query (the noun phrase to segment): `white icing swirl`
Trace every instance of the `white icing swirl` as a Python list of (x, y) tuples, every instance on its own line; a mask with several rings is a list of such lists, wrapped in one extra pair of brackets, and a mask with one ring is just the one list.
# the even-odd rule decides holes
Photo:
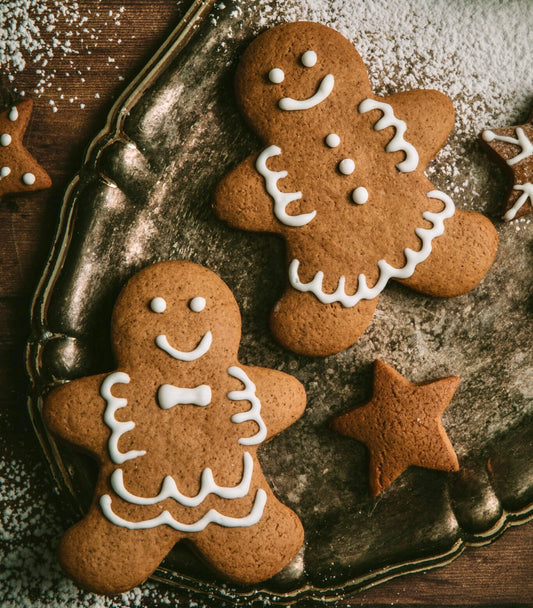
[(274, 202), (274, 215), (280, 222), (290, 227), (300, 227), (309, 223), (316, 216), (316, 211), (295, 215), (289, 215), (286, 211), (287, 206), (292, 202), (302, 198), (302, 192), (281, 192), (278, 188), (277, 184), (278, 180), (284, 178), (288, 175), (287, 171), (281, 171), (277, 172), (269, 170), (266, 165), (266, 161), (270, 158), (281, 154), (281, 150), (278, 146), (272, 145), (264, 149), (259, 155), (256, 161), (256, 169), (264, 179), (266, 191), (270, 195)]
[(529, 199), (533, 205), (533, 183), (524, 183), (526, 184), (516, 185), (512, 188), (518, 191), (522, 191), (523, 193), (517, 200), (511, 208), (505, 213), (503, 217), (505, 221), (510, 221), (516, 217), (516, 215), (528, 199)]
[(386, 152), (393, 152), (402, 151), (405, 155), (405, 159), (396, 165), (399, 171), (406, 173), (412, 172), (417, 168), (419, 160), (418, 154), (413, 145), (404, 140), (404, 136), (406, 129), (406, 123), (395, 116), (392, 106), (386, 103), (368, 98), (361, 102), (358, 109), (361, 114), (378, 108), (384, 115), (374, 124), (374, 130), (378, 131), (392, 126), (395, 130), (395, 135), (386, 147)]
[(521, 127), (516, 127), (515, 130), (516, 138), (505, 136), (495, 134), (492, 130), (485, 130), (482, 135), (482, 138), (488, 143), (495, 141), (499, 141), (515, 145), (521, 148), (521, 152), (517, 155), (511, 158), (506, 161), (509, 166), (512, 166), (533, 155), (533, 144), (529, 139)]
[(266, 426), (260, 415), (261, 409), (261, 404), (256, 395), (256, 386), (242, 369), (236, 366), (232, 366), (227, 369), (229, 375), (237, 379), (243, 383), (245, 389), (231, 391), (227, 393), (227, 397), (231, 400), (236, 401), (249, 401), (252, 407), (248, 411), (235, 414), (231, 417), (231, 421), (239, 424), (248, 421), (253, 421), (258, 425), (259, 429), (256, 434), (251, 437), (239, 438), (238, 443), (242, 445), (256, 445), (261, 443), (266, 439), (267, 433)]
[(110, 496), (106, 494), (100, 497), (100, 507), (105, 517), (112, 523), (118, 526), (129, 529), (138, 530), (150, 529), (162, 525), (167, 525), (175, 530), (182, 532), (199, 532), (205, 529), (211, 522), (226, 527), (249, 527), (256, 524), (262, 517), (267, 498), (266, 493), (263, 489), (258, 489), (255, 496), (253, 506), (249, 514), (243, 517), (231, 517), (223, 515), (214, 509), (210, 509), (202, 518), (191, 524), (187, 524), (179, 522), (166, 510), (161, 513), (156, 517), (151, 519), (133, 522), (124, 519), (114, 513), (111, 505), (112, 501)]
[(441, 191), (434, 190), (427, 193), (427, 197), (440, 200), (444, 203), (444, 209), (436, 213), (427, 211), (423, 213), (422, 217), (433, 224), (432, 228), (416, 228), (415, 233), (422, 242), (422, 247), (418, 252), (408, 248), (403, 249), (407, 261), (402, 268), (395, 268), (382, 259), (378, 261), (379, 277), (373, 288), (367, 287), (365, 274), (359, 274), (357, 291), (352, 295), (345, 294), (345, 276), (340, 276), (336, 290), (332, 293), (324, 293), (322, 286), (324, 275), (323, 271), (318, 271), (310, 282), (302, 283), (298, 275), (299, 260), (293, 259), (289, 266), (289, 284), (298, 291), (313, 293), (322, 304), (330, 304), (338, 302), (347, 309), (354, 306), (361, 300), (371, 300), (381, 293), (390, 278), (404, 279), (409, 278), (414, 272), (417, 265), (428, 258), (432, 250), (432, 240), (444, 233), (444, 220), (453, 216), (455, 212), (455, 207), (450, 197)]
[(129, 384), (130, 378), (126, 373), (120, 372), (114, 372), (107, 376), (103, 381), (101, 385), (100, 392), (101, 396), (106, 400), (106, 407), (103, 418), (105, 423), (111, 430), (111, 434), (108, 443), (108, 449), (111, 460), (116, 464), (121, 464), (129, 460), (145, 455), (146, 451), (133, 450), (123, 453), (118, 448), (118, 442), (122, 435), (132, 430), (135, 426), (133, 421), (120, 422), (115, 419), (115, 412), (119, 409), (124, 408), (127, 404), (127, 399), (114, 397), (111, 393), (112, 387), (116, 384)]
[(203, 469), (201, 476), (200, 489), (196, 496), (186, 496), (180, 492), (174, 479), (170, 475), (165, 476), (158, 494), (154, 497), (143, 497), (132, 494), (125, 488), (123, 472), (120, 468), (115, 470), (111, 476), (111, 487), (118, 496), (130, 504), (147, 506), (157, 504), (171, 498), (183, 506), (192, 508), (200, 505), (210, 493), (225, 499), (236, 499), (245, 497), (249, 493), (253, 470), (253, 457), (247, 452), (243, 452), (243, 472), (241, 480), (235, 487), (218, 486), (214, 480), (212, 470), (208, 468)]

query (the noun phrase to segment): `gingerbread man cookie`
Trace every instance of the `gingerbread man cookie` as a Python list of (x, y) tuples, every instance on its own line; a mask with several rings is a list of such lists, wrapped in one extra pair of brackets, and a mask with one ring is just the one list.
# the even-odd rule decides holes
[(50, 187), (51, 183), (50, 177), (29, 153), (23, 145), (22, 140), (30, 119), (33, 104), (32, 100), (27, 100), (0, 112), (0, 199), (4, 194), (28, 192), (40, 190)]
[(512, 186), (506, 204), (506, 210), (503, 216), (504, 221), (510, 221), (531, 212), (533, 205), (533, 112), (527, 123), (520, 126), (484, 130), (481, 135), (482, 140), (498, 160), (506, 166), (512, 178)]
[(455, 296), (471, 290), (487, 273), (496, 253), (497, 235), (491, 223), (482, 215), (456, 210), (450, 196), (434, 188), (424, 174), (425, 167), (443, 145), (453, 125), (454, 113), (450, 100), (439, 92), (422, 90), (403, 92), (382, 99), (372, 94), (364, 64), (350, 42), (334, 30), (318, 23), (298, 22), (277, 26), (260, 35), (246, 50), (236, 71), (237, 100), (246, 119), (266, 145), (262, 151), (247, 158), (220, 183), (215, 194), (215, 210), (220, 218), (241, 229), (278, 233), (287, 240), (288, 288), (272, 312), (271, 327), (279, 342), (294, 352), (313, 355), (337, 353), (355, 342), (369, 324), (381, 293), (390, 278), (423, 293), (443, 297)]
[(302, 414), (305, 406), (305, 390), (296, 379), (278, 371), (242, 365), (237, 361), (241, 322), (239, 309), (228, 287), (213, 272), (189, 262), (163, 262), (142, 270), (129, 281), (117, 301), (112, 318), (112, 341), (117, 363), (116, 371), (75, 380), (52, 391), (44, 404), (44, 418), (52, 433), (95, 456), (100, 466), (93, 502), (86, 517), (64, 534), (59, 547), (60, 560), (67, 573), (84, 588), (107, 594), (122, 592), (146, 580), (177, 542), (187, 538), (217, 572), (237, 582), (250, 583), (267, 579), (281, 570), (298, 553), (304, 538), (299, 517), (276, 498), (263, 475), (256, 448), (289, 426)]

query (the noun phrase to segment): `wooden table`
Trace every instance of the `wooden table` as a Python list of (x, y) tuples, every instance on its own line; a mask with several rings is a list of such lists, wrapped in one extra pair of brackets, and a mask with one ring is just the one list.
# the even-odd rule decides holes
[[(143, 0), (130, 1), (120, 18), (120, 26), (105, 24), (111, 10), (116, 13), (122, 5), (114, 0), (105, 4), (105, 9), (93, 0), (81, 0), (79, 4), (81, 13), (92, 7), (91, 27), (101, 29), (97, 46), (87, 41), (92, 55), (79, 55), (75, 66), (90, 66), (81, 75), (69, 69), (68, 64), (57, 54), (49, 63), (47, 71), (56, 70), (53, 86), (39, 96), (30, 94), (40, 78), (33, 68), (15, 74), (12, 84), (5, 78), (2, 86), (25, 91), (35, 99), (35, 108), (25, 141), (28, 148), (49, 172), (54, 186), (47, 191), (25, 196), (5, 197), (0, 206), (0, 246), (2, 270), (0, 280), (0, 419), (2, 431), (9, 434), (10, 442), (0, 442), (0, 457), (21, 457), (31, 466), (43, 458), (26, 414), (25, 401), (27, 383), (24, 371), (24, 345), (30, 330), (29, 310), (32, 296), (49, 252), (58, 218), (63, 192), (82, 161), (84, 149), (103, 124), (112, 103), (131, 79), (169, 34), (181, 11), (173, 0), (160, 0), (153, 11), (154, 2)], [(443, 568), (394, 580), (358, 594), (345, 604), (366, 605), (503, 606), (533, 606), (533, 522), (509, 530), (495, 543), (486, 547), (466, 550), (457, 560)], [(61, 509), (59, 498), (56, 504), (50, 504), (49, 509)], [(50, 99), (54, 101), (57, 111), (53, 111)], [(64, 92), (62, 101), (58, 87)]]

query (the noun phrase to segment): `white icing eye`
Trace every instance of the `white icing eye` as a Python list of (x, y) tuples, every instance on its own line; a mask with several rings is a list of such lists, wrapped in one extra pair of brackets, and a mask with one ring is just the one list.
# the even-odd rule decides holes
[(36, 180), (34, 174), (30, 173), (26, 173), (22, 175), (22, 181), (25, 185), (29, 185), (30, 186), (34, 184)]
[(150, 309), (155, 313), (163, 313), (166, 309), (166, 305), (167, 307), (166, 301), (161, 297), (156, 297), (151, 300), (150, 305)]
[(317, 60), (317, 56), (315, 52), (311, 50), (304, 52), (301, 58), (301, 62), (304, 67), (312, 67), (316, 64)]
[(352, 198), (353, 202), (359, 205), (361, 205), (367, 202), (369, 197), (368, 192), (365, 187), (357, 187), (352, 193)]
[(340, 143), (340, 138), (337, 134), (333, 133), (331, 133), (326, 137), (325, 142), (328, 147), (333, 148), (337, 147)]
[(200, 312), (205, 309), (206, 304), (206, 300), (202, 297), (194, 297), (194, 298), (190, 300), (189, 305), (190, 310), (194, 312)]
[(355, 168), (355, 164), (353, 160), (348, 158), (341, 160), (338, 166), (340, 172), (344, 175), (349, 175), (353, 172)]
[(269, 72), (268, 76), (269, 80), (273, 83), (278, 84), (284, 81), (285, 75), (282, 69), (278, 68), (274, 68)]
[(10, 135), (7, 133), (5, 133), (0, 136), (0, 145), (6, 147), (4, 146), (8, 146), (11, 143), (12, 139)]

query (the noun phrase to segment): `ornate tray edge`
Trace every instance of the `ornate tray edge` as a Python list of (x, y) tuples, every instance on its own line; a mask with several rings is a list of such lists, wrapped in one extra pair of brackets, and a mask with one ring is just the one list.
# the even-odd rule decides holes
[[(114, 104), (107, 117), (105, 125), (88, 146), (79, 171), (68, 186), (62, 199), (58, 225), (51, 250), (33, 299), (31, 309), (31, 332), (26, 348), (25, 359), (30, 388), (27, 404), (29, 415), (54, 480), (77, 512), (84, 513), (71, 482), (71, 478), (55, 441), (49, 434), (42, 421), (42, 396), (46, 385), (40, 372), (42, 351), (47, 342), (56, 336), (47, 328), (46, 315), (49, 299), (68, 252), (78, 193), (87, 175), (93, 173), (112, 187), (117, 187), (98, 171), (97, 162), (102, 150), (113, 141), (120, 139), (124, 120), (147, 88), (161, 75), (169, 64), (183, 51), (214, 5), (217, 0), (193, 0), (189, 9), (159, 50), (127, 87)], [(442, 554), (388, 566), (369, 572), (341, 585), (323, 588), (310, 584), (288, 592), (275, 593), (265, 588), (240, 589), (230, 586), (215, 586), (184, 575), (177, 575), (163, 567), (157, 569), (150, 579), (177, 586), (191, 592), (232, 601), (237, 604), (266, 600), (277, 605), (292, 605), (303, 599), (319, 602), (332, 602), (406, 574), (411, 574), (447, 565), (462, 554), (466, 547), (488, 545), (500, 537), (507, 528), (533, 520), (533, 504), (518, 512), (502, 510), (501, 518), (492, 528), (465, 539), (464, 531), (459, 527), (461, 536)]]

